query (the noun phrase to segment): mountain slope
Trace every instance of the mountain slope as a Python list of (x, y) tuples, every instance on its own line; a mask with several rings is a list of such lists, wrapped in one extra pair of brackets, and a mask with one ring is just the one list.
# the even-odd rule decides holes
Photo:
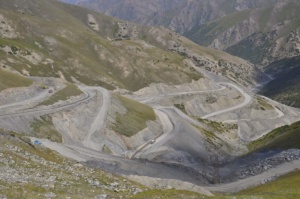
[[(115, 17), (149, 25), (161, 25), (173, 29), (178, 32), (183, 33), (198, 25), (211, 20), (225, 16), (236, 11), (264, 7), (278, 1), (272, 0), (265, 1), (259, 0), (232, 0), (228, 1), (222, 0), (214, 0), (210, 1), (206, 0), (178, 0), (174, 1), (166, 0), (149, 0), (151, 1), (142, 0), (138, 1), (134, 0), (116, 0), (112, 1), (104, 0), (89, 0), (85, 1), (77, 1), (75, 4), (96, 10)], [(74, 3), (73, 1), (68, 3)]]
[(197, 43), (201, 45), (223, 50), (252, 62), (252, 63), (266, 65), (274, 61), (285, 58), (292, 57), (299, 54), (299, 2), (295, 0), (288, 0), (250, 1), (237, 0), (223, 1), (205, 1), (207, 0), (195, 1), (179, 0), (171, 3), (166, 0), (139, 1), (129, 0), (122, 1), (118, 0), (112, 1), (102, 0), (100, 1), (92, 0), (76, 2), (75, 4), (96, 10), (111, 16), (144, 24), (151, 25), (162, 25), (183, 34)]
[(194, 29), (184, 34), (200, 44), (219, 49), (225, 50), (230, 53), (248, 60), (253, 63), (266, 65), (276, 60), (295, 56), (299, 54), (299, 38), (300, 18), (298, 11), (300, 7), (299, 2), (287, 0), (266, 8), (254, 9), (237, 12), (220, 19), (215, 20), (198, 27), (194, 27)]
[(300, 101), (299, 103), (300, 95), (299, 91), (300, 85), (300, 56), (298, 56), (293, 58), (280, 60), (273, 63), (269, 66), (266, 71), (271, 74), (274, 78), (273, 80), (266, 84), (260, 92), (260, 93), (264, 95), (272, 98), (285, 104), (297, 107), (300, 107)]
[(88, 85), (99, 85), (110, 89), (119, 88), (135, 91), (153, 83), (180, 84), (201, 78), (200, 74), (196, 73), (192, 67), (186, 64), (185, 60), (188, 53), (190, 58), (195, 57), (196, 61), (203, 59), (213, 68), (221, 59), (234, 68), (231, 72), (236, 73), (240, 68), (239, 64), (251, 72), (242, 74), (241, 82), (252, 82), (256, 73), (255, 69), (247, 62), (222, 52), (199, 47), (195, 44), (171, 31), (161, 28), (146, 27), (114, 19), (89, 10), (53, 1), (39, 1), (35, 0), (28, 2), (19, 2), (17, 7), (11, 2), (1, 1), (1, 13), (0, 17), (2, 25), (0, 42), (1, 46), (0, 51), (1, 63), (25, 75), (36, 76), (57, 77), (64, 78), (68, 81), (73, 82), (79, 81)]

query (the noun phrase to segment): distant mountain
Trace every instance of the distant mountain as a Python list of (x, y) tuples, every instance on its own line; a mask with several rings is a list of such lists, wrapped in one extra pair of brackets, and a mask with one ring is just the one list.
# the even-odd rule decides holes
[(226, 51), (230, 53), (248, 60), (255, 64), (259, 64), (265, 66), (275, 61), (300, 55), (300, 12), (300, 1), (283, 1), (266, 8), (247, 10), (234, 13), (227, 16), (204, 24), (198, 27), (194, 27), (191, 31), (186, 32), (185, 35), (199, 44)]
[(270, 5), (280, 0), (88, 0), (84, 1), (79, 1), (75, 4), (82, 6), (122, 19), (142, 23), (148, 25), (162, 25), (181, 33), (187, 32), (194, 27), (217, 18), (223, 17), (231, 13), (238, 11), (264, 7)]

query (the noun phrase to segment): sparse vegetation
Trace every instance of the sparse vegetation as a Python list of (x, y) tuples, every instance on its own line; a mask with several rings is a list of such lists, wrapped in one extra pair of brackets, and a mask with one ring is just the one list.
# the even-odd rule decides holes
[(0, 69), (0, 91), (4, 90), (8, 88), (17, 87), (26, 87), (30, 86), (33, 82), (32, 80), (16, 74), (11, 72), (10, 72)]
[(273, 110), (274, 108), (274, 107), (261, 97), (258, 97), (256, 98), (261, 110)]
[(116, 118), (116, 123), (112, 124), (112, 129), (117, 132), (128, 137), (132, 136), (139, 132), (147, 127), (147, 121), (152, 121), (156, 120), (156, 117), (154, 112), (153, 109), (148, 106), (135, 101), (124, 97), (119, 95), (116, 95), (117, 98), (126, 109), (128, 111), (124, 114), (117, 113)]
[[(49, 198), (49, 194), (58, 198), (64, 198), (68, 197), (75, 198), (95, 198), (96, 195), (104, 194), (114, 198), (118, 198), (121, 196), (124, 198), (128, 198), (133, 195), (131, 191), (133, 189), (139, 189), (142, 191), (144, 187), (129, 181), (124, 182), (123, 178), (104, 172), (100, 170), (87, 167), (70, 160), (62, 157), (55, 152), (39, 145), (30, 145), (18, 138), (23, 136), (21, 135), (15, 136), (13, 137), (8, 133), (1, 131), (0, 134), (0, 143), (1, 147), (0, 156), (0, 166), (1, 176), (5, 175), (6, 177), (0, 179), (1, 197), (4, 195), (8, 198)], [(118, 183), (114, 188), (116, 191), (106, 187), (113, 187), (111, 183)], [(121, 188), (126, 187), (126, 189), (119, 191)], [(6, 164), (2, 164), (2, 162), (6, 162)], [(8, 174), (10, 173), (14, 176)]]
[(39, 106), (44, 105), (46, 106), (54, 104), (59, 101), (64, 101), (69, 99), (70, 97), (75, 96), (81, 95), (83, 93), (76, 85), (69, 83), (67, 83), (65, 88), (55, 93), (48, 99), (40, 103)]
[(200, 122), (204, 123), (210, 127), (215, 132), (221, 133), (225, 133), (231, 130), (237, 130), (238, 128), (237, 124), (227, 124), (219, 122), (216, 122), (211, 120), (198, 118), (199, 117), (193, 117)]
[(57, 131), (52, 122), (52, 120), (51, 116), (43, 116), (39, 118), (41, 119), (36, 119), (31, 125), (33, 132), (34, 137), (48, 139), (54, 142), (62, 142), (62, 138), (61, 134)]
[(261, 138), (252, 142), (248, 145), (249, 151), (259, 150), (264, 149), (285, 149), (296, 148), (300, 148), (300, 121), (289, 126), (287, 125), (276, 129), (270, 132)]
[(183, 103), (179, 104), (174, 104), (175, 107), (180, 110), (184, 113), (187, 114), (187, 112)]

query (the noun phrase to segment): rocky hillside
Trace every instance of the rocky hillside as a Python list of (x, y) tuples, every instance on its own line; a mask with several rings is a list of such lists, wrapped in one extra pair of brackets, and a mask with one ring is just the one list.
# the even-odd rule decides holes
[(123, 19), (150, 25), (162, 25), (175, 30), (178, 32), (183, 33), (205, 22), (225, 16), (236, 11), (264, 7), (278, 1), (279, 0), (270, 0), (266, 1), (260, 0), (229, 0), (215, 0), (211, 1), (205, 0), (156, 0), (152, 0), (148, 1), (144, 0), (139, 1), (133, 0), (116, 0), (112, 1), (104, 0), (97, 0), (65, 1), (64, 2), (72, 3), (99, 11), (108, 15)]
[(251, 61), (253, 63), (266, 65), (276, 60), (283, 58), (292, 57), (299, 54), (298, 27), (299, 29), (299, 15), (297, 11), (299, 10), (299, 2), (295, 0), (279, 0), (257, 1), (232, 0), (228, 1), (222, 0), (206, 1), (208, 0), (195, 1), (179, 0), (171, 2), (167, 0), (137, 1), (131, 0), (120, 1), (120, 0), (111, 1), (103, 0), (99, 1), (93, 0), (68, 2), (99, 11), (108, 15), (127, 20), (149, 25), (162, 25), (183, 34), (194, 41), (202, 45), (230, 52), (230, 53)]
[[(296, 57), (300, 55), (300, 16), (298, 11), (300, 7), (299, 1), (294, 0), (254, 1), (233, 0), (229, 1), (216, 0), (212, 1), (193, 1), (179, 0), (171, 3), (167, 1), (135, 1), (131, 0), (119, 1), (101, 1), (90, 0), (73, 3), (89, 8), (94, 9), (103, 13), (120, 18), (144, 24), (161, 25), (174, 30), (180, 33), (201, 45), (225, 51), (249, 61), (249, 62), (264, 67), (268, 74), (270, 66), (274, 66), (278, 62), (282, 63), (287, 60), (286, 66), (290, 63), (289, 59)], [(283, 92), (275, 95), (285, 95), (284, 99), (268, 92), (266, 87), (264, 93), (273, 98), (285, 103), (300, 98), (290, 97)], [(295, 85), (282, 83), (285, 91), (293, 92)], [(279, 72), (276, 77), (283, 75)], [(294, 106), (298, 106), (296, 102)]]
[[(0, 141), (1, 145), (0, 150), (0, 197), (4, 199), (9, 198), (98, 198), (102, 199), (119, 198), (139, 198), (139, 194), (146, 195), (153, 190), (144, 187), (136, 183), (97, 169), (90, 168), (82, 164), (63, 157), (39, 144), (33, 145), (28, 138), (21, 134), (0, 130)], [(200, 194), (184, 191), (169, 190), (170, 194), (178, 194), (179, 198), (199, 198)], [(155, 192), (158, 196), (165, 191), (156, 189)]]
[(202, 76), (193, 69), (191, 65), (186, 63), (187, 58), (199, 66), (205, 67), (212, 71), (234, 77), (247, 86), (255, 83), (254, 79), (258, 74), (256, 69), (250, 64), (241, 59), (222, 52), (200, 47), (183, 37), (162, 27), (158, 28), (141, 26), (111, 18), (90, 10), (50, 0), (23, 2), (15, 1), (1, 1), (0, 30), (0, 48), (1, 66), (7, 70), (16, 71), (26, 76), (33, 76), (56, 77), (64, 79), (70, 82), (79, 82), (89, 85), (97, 85), (112, 89), (118, 88), (135, 91), (153, 83), (180, 84), (190, 82), (194, 80), (199, 80)]
[(300, 16), (298, 11), (300, 7), (299, 2), (293, 1), (283, 1), (267, 8), (247, 10), (234, 13), (225, 17), (205, 24), (184, 34), (198, 43), (204, 45), (223, 50), (248, 60), (253, 63), (265, 66), (275, 61), (285, 58), (290, 58), (300, 54), (300, 49), (299, 30), (300, 26), (299, 19)]

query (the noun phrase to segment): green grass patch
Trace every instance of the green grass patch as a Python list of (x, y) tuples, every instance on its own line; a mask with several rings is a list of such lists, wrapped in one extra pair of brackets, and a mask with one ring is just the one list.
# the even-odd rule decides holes
[(175, 107), (184, 113), (187, 114), (187, 112), (183, 103), (179, 104), (174, 104)]
[(34, 136), (38, 138), (43, 138), (48, 139), (54, 142), (62, 142), (62, 137), (60, 133), (56, 130), (52, 122), (52, 118), (49, 116), (42, 116), (41, 119), (38, 119), (34, 121), (31, 125), (31, 128), (32, 126), (34, 132)]
[(270, 132), (261, 138), (252, 142), (248, 144), (248, 147), (249, 151), (252, 151), (264, 149), (285, 149), (296, 148), (300, 148), (300, 121), (297, 122), (292, 124), (288, 126), (288, 125), (278, 128)]
[(40, 106), (42, 105), (46, 105), (46, 106), (54, 104), (59, 101), (64, 101), (69, 99), (70, 97), (75, 96), (81, 95), (83, 93), (76, 85), (69, 83), (67, 83), (65, 88), (57, 92), (51, 96), (46, 100), (39, 104)]
[(112, 129), (118, 133), (119, 133), (128, 137), (130, 137), (136, 134), (147, 127), (147, 121), (152, 121), (156, 120), (156, 117), (154, 112), (152, 108), (148, 106), (122, 96), (118, 95), (116, 95), (117, 98), (126, 109), (127, 111), (125, 114), (117, 113), (116, 118), (116, 122), (112, 125)]
[(275, 108), (267, 102), (266, 103), (266, 99), (265, 101), (262, 97), (258, 97), (256, 98), (259, 105), (260, 105), (260, 109), (265, 110), (271, 110)]
[(238, 128), (237, 124), (227, 124), (223, 123), (201, 118), (196, 117), (194, 118), (200, 122), (204, 123), (210, 127), (212, 128), (212, 130), (220, 133), (224, 133), (229, 131), (232, 130), (237, 130)]
[(22, 76), (18, 75), (14, 73), (10, 72), (0, 69), (0, 91), (4, 90), (8, 88), (17, 87), (27, 87), (31, 85), (32, 85), (33, 81), (32, 80)]

